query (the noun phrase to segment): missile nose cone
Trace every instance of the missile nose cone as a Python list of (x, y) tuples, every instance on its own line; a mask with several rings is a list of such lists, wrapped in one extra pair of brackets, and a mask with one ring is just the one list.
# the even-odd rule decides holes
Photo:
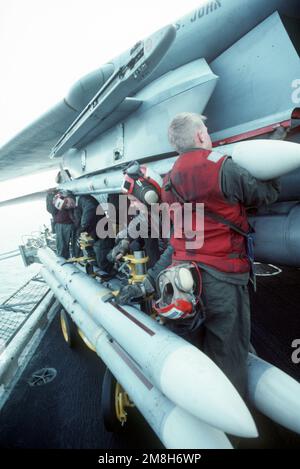
[[(175, 448), (175, 449), (179, 447), (183, 449), (233, 449), (232, 445), (224, 433), (206, 424), (177, 406), (176, 406), (169, 415), (163, 426), (163, 441), (167, 449)], [(180, 428), (181, 430), (179, 440), (174, 443), (174, 428)]]
[(160, 371), (160, 385), (162, 390), (168, 397), (190, 413), (210, 425), (227, 433), (243, 437), (252, 438), (257, 437), (258, 433), (253, 419), (243, 400), (229, 380), (219, 368), (203, 353), (192, 345), (187, 345), (176, 350), (168, 357)]
[(248, 393), (250, 401), (255, 405), (255, 407), (274, 421), (294, 432), (300, 434), (300, 383), (278, 368), (252, 354), (249, 354), (248, 381)]

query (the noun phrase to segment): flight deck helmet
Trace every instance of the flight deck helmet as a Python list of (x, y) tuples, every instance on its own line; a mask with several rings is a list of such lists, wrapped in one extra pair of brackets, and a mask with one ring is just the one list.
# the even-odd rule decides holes
[(71, 209), (75, 207), (76, 203), (75, 198), (73, 194), (68, 192), (63, 194), (59, 192), (54, 196), (53, 200), (53, 204), (57, 210), (67, 209)]
[(141, 166), (137, 161), (133, 161), (124, 171), (124, 176), (122, 188), (122, 192), (129, 195), (133, 195), (135, 197), (144, 204), (149, 205), (159, 202), (161, 194), (161, 189), (163, 182), (162, 178), (157, 172), (146, 166)]
[(201, 283), (199, 269), (192, 263), (180, 263), (171, 266), (164, 270), (158, 275), (156, 283), (160, 297), (153, 305), (155, 312), (163, 318), (169, 320), (187, 319), (195, 316), (196, 312), (196, 307), (199, 301), (199, 293), (201, 289)]

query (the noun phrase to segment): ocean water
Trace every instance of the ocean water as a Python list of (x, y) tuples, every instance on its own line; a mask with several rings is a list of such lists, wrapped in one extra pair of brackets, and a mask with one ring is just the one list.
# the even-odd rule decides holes
[[(46, 210), (44, 200), (32, 201), (34, 202), (19, 203), (0, 208), (0, 253), (11, 251), (18, 248), (19, 245), (24, 243), (26, 236), (38, 231), (43, 228), (44, 224), (50, 227), (50, 215)], [(29, 267), (25, 267), (20, 256), (5, 260), (0, 262), (0, 303), (10, 296), (17, 288), (21, 286), (38, 271), (39, 265), (35, 264)]]

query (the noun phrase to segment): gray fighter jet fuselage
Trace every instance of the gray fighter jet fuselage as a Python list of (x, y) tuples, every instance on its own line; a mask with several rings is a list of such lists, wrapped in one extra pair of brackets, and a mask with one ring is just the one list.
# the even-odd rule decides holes
[[(108, 105), (106, 114), (97, 116), (97, 111), (91, 117), (93, 124), (73, 137), (71, 144), (65, 146), (65, 152), (52, 152), (52, 156), (64, 156), (64, 166), (69, 169), (74, 178), (103, 172), (122, 166), (130, 160), (157, 161), (163, 157), (175, 155), (167, 140), (167, 127), (173, 116), (182, 111), (205, 113), (208, 118), (208, 126), (216, 146), (272, 133), (279, 127), (286, 129), (291, 127), (293, 119), (297, 118), (297, 103), (292, 100), (296, 78), (300, 76), (299, 52), (300, 48), (299, 36), (295, 32), (299, 29), (300, 7), (299, 2), (292, 0), (287, 1), (275, 0), (264, 2), (257, 0), (221, 0), (208, 2), (175, 23), (176, 37), (154, 71), (136, 86), (133, 93), (129, 86), (128, 93), (122, 102), (115, 102), (113, 92), (105, 98)], [(99, 90), (124, 64), (128, 55), (127, 51), (75, 84), (66, 99), (69, 106), (81, 113)], [(115, 183), (108, 182), (102, 192), (115, 188)], [(77, 192), (77, 182), (67, 187)]]

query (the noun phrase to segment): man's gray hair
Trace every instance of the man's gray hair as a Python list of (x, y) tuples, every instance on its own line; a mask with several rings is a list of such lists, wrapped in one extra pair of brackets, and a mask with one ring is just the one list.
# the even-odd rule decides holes
[(178, 153), (182, 153), (190, 149), (195, 147), (195, 135), (197, 130), (202, 130), (204, 127), (204, 122), (206, 119), (206, 117), (199, 114), (193, 113), (184, 112), (179, 114), (175, 116), (170, 125), (168, 131), (168, 135), (170, 144), (175, 148)]

